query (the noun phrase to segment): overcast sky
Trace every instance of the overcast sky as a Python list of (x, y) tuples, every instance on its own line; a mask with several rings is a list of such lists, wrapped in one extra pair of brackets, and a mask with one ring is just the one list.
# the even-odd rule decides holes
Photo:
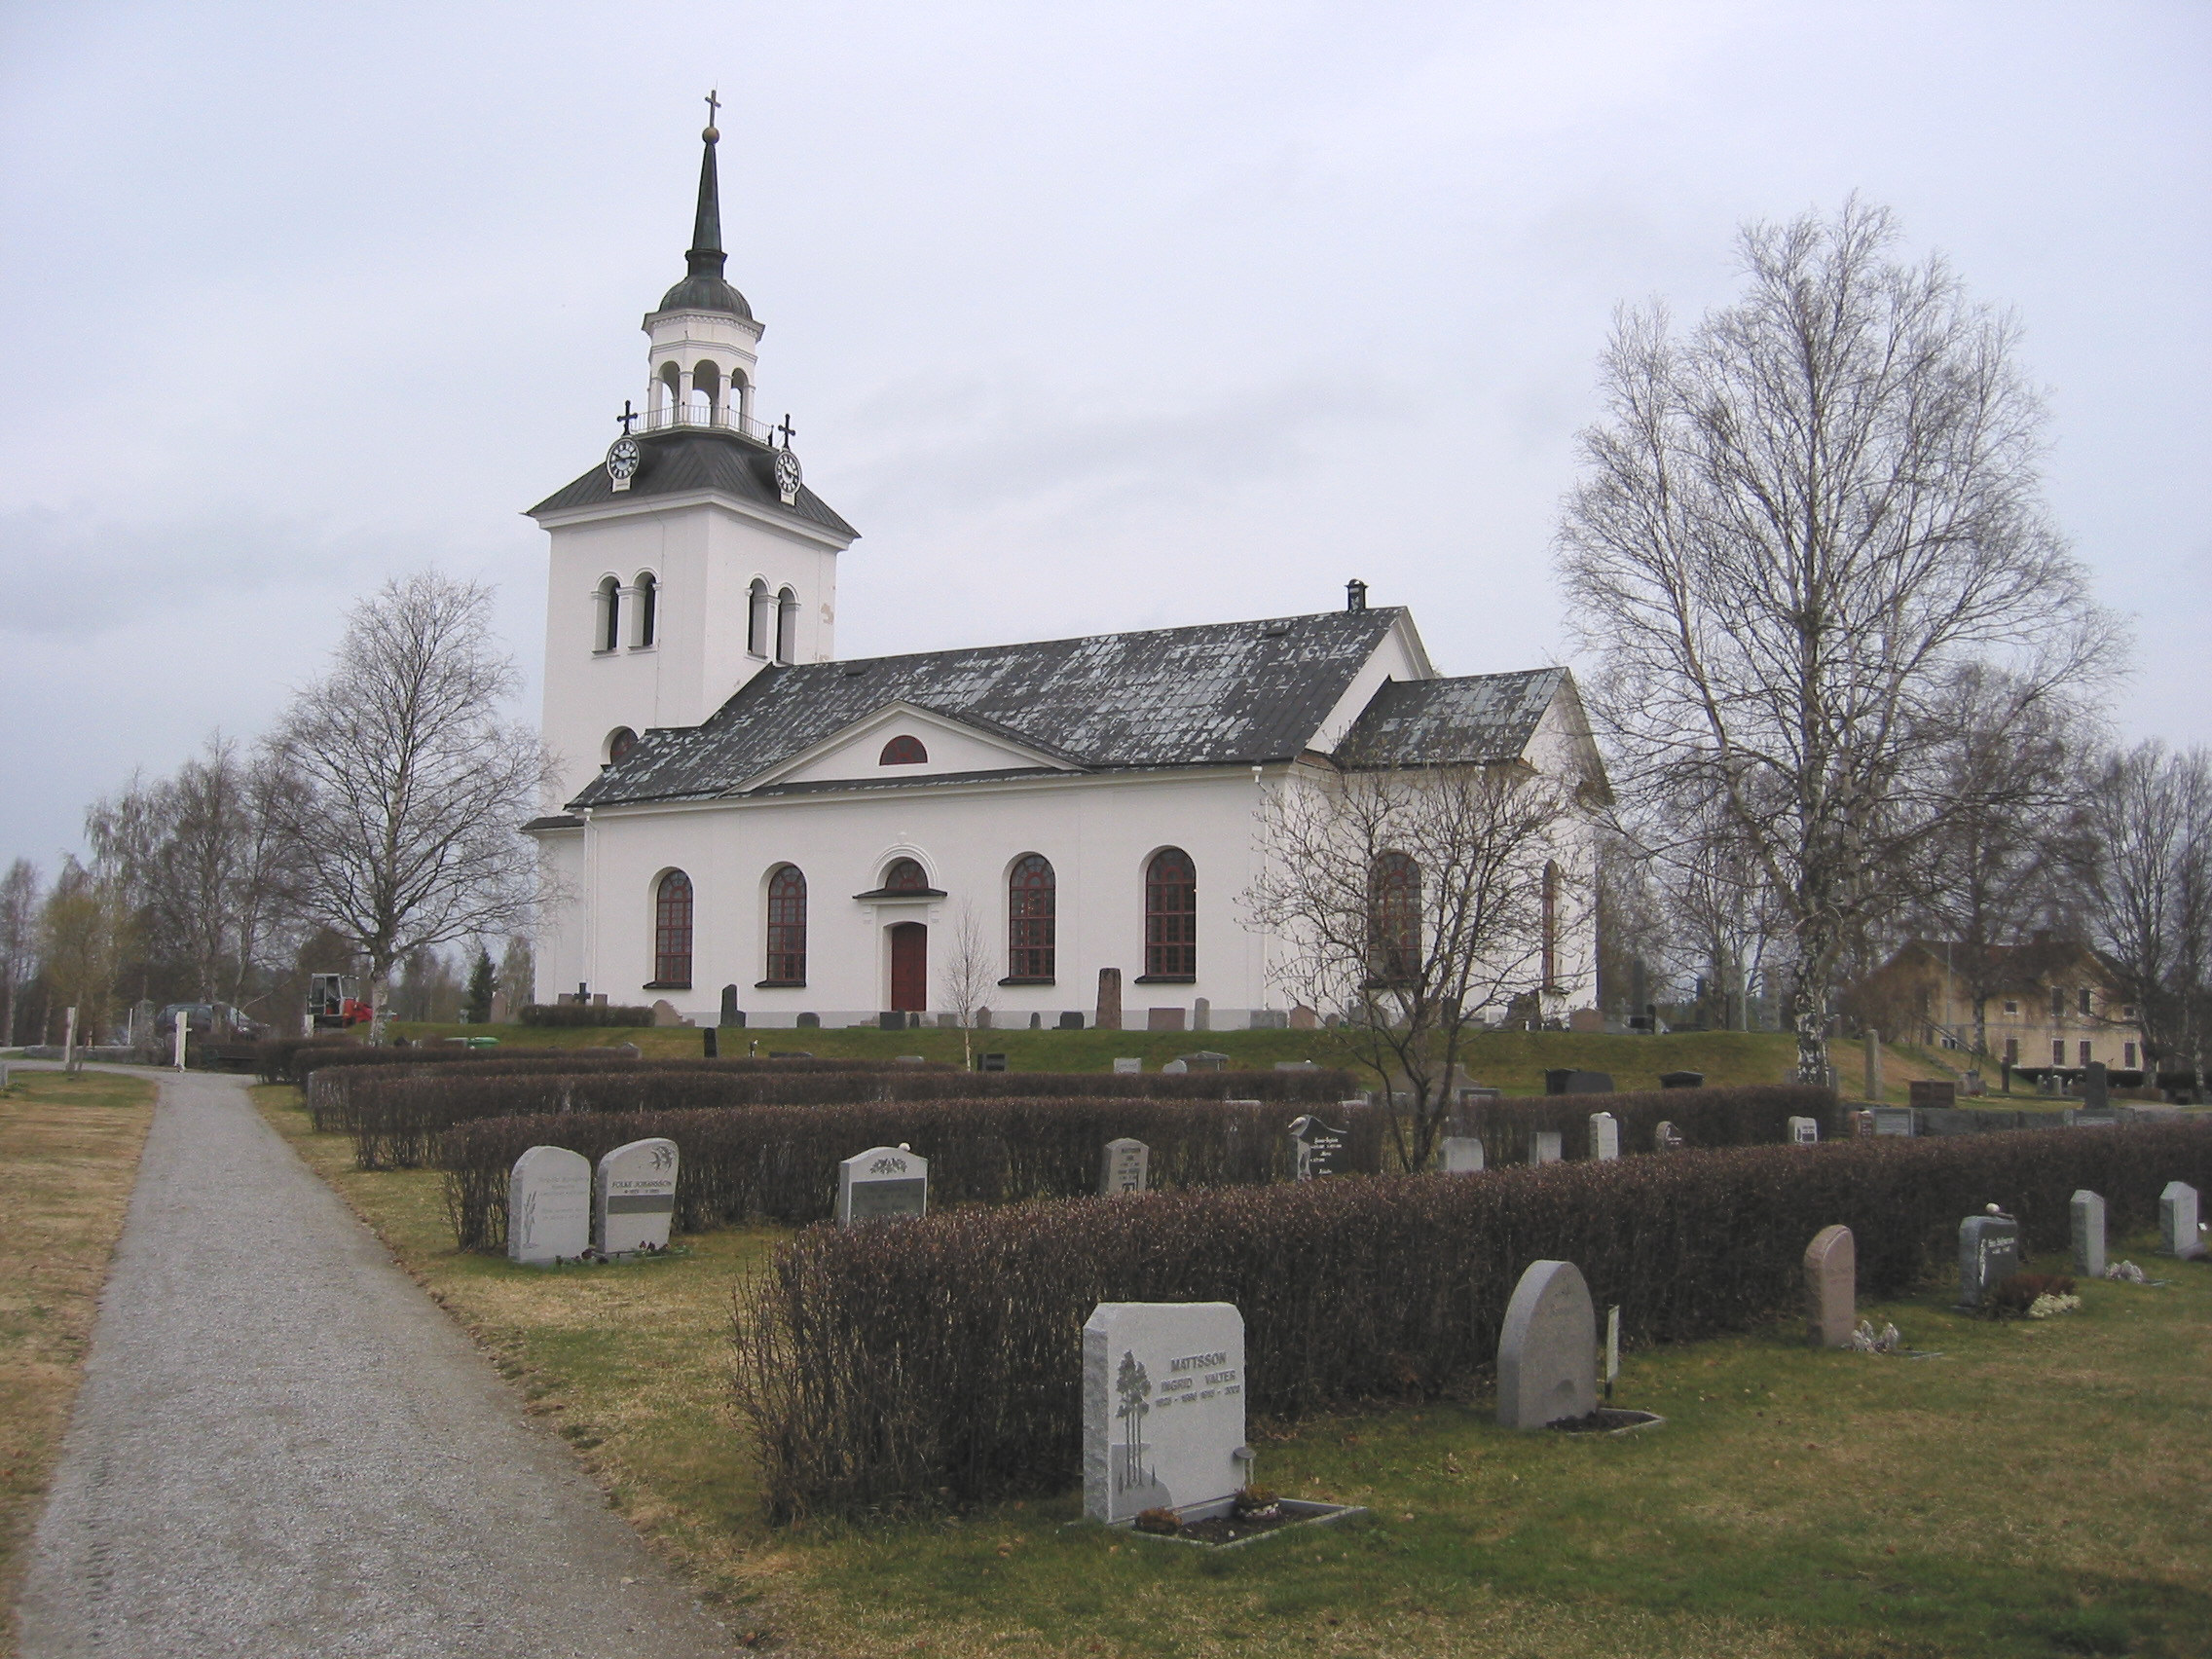
[(325, 657), (349, 604), (388, 574), (431, 564), (498, 585), (501, 629), (535, 688), (543, 615), (543, 535), (519, 511), (595, 463), (645, 378), (640, 316), (682, 272), (706, 89), (719, 85), (728, 274), (765, 323), (758, 409), (793, 414), (809, 481), (865, 534), (842, 563), (837, 645), (844, 656), (1334, 608), (1349, 575), (1413, 610), (1441, 672), (1501, 671), (1559, 659), (1565, 647), (1548, 546), (1614, 306), (1662, 296), (1688, 317), (1732, 294), (1734, 227), (1864, 195), (1899, 211), (1913, 253), (1946, 252), (1977, 297), (2014, 309), (2054, 413), (2048, 496), (2107, 604), (2135, 618), (2138, 673), (2116, 709), (2124, 732), (2212, 742), (2212, 6), (2095, 4), (958, 5), (579, 5), (13, 4), (0, 20), (0, 854), (52, 863), (78, 842), (87, 799), (179, 759), (214, 728), (250, 737)]

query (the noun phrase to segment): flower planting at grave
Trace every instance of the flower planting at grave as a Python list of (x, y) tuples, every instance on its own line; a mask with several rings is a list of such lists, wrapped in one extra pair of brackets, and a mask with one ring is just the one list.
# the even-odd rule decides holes
[(1959, 1215), (1998, 1201), (2040, 1249), (2067, 1243), (2071, 1192), (2093, 1185), (2122, 1227), (2149, 1225), (2164, 1182), (2212, 1174), (2212, 1127), (2162, 1124), (2090, 1135), (2067, 1129), (1926, 1141), (1860, 1140), (1807, 1150), (1777, 1145), (1503, 1170), (1469, 1176), (1401, 1176), (968, 1210), (845, 1233), (813, 1228), (788, 1242), (739, 1296), (739, 1402), (757, 1438), (765, 1505), (777, 1518), (1023, 1494), (1064, 1489), (1080, 1463), (1081, 1326), (1099, 1302), (1228, 1301), (1246, 1317), (1250, 1409), (1280, 1419), (1370, 1400), (1446, 1397), (1480, 1385), (1520, 1271), (1540, 1256), (1576, 1263), (1600, 1304), (1619, 1304), (1630, 1343), (1670, 1343), (1751, 1328), (1796, 1306), (1805, 1239), (1817, 1220), (1853, 1229), (1862, 1296), (1899, 1295), (1952, 1258)]

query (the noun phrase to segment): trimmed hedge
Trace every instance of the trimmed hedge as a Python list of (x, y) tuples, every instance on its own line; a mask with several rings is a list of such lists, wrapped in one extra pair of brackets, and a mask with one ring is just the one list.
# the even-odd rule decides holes
[(629, 1028), (651, 1027), (655, 1022), (651, 1007), (572, 1004), (533, 1005), (521, 1008), (516, 1016), (520, 1025), (546, 1028), (622, 1027)]
[(1794, 1085), (1706, 1088), (1509, 1098), (1472, 1103), (1458, 1114), (1467, 1133), (1483, 1138), (1488, 1165), (1526, 1163), (1534, 1132), (1560, 1132), (1564, 1158), (1574, 1161), (1590, 1158), (1589, 1117), (1608, 1111), (1619, 1124), (1619, 1146), (1624, 1156), (1654, 1151), (1654, 1134), (1660, 1122), (1672, 1122), (1691, 1148), (1785, 1143), (1789, 1117), (1814, 1117), (1825, 1139), (1838, 1138), (1848, 1130), (1834, 1091), (1824, 1088)]
[(792, 1061), (765, 1061), (742, 1071), (724, 1062), (682, 1070), (630, 1066), (594, 1073), (566, 1072), (534, 1076), (486, 1076), (474, 1072), (393, 1078), (348, 1090), (345, 1121), (330, 1124), (352, 1132), (360, 1168), (417, 1167), (429, 1157), (435, 1135), (457, 1124), (476, 1119), (563, 1112), (632, 1113), (771, 1105), (851, 1105), (868, 1102), (993, 1098), (1255, 1099), (1272, 1102), (1331, 1103), (1352, 1092), (1351, 1074), (1336, 1071), (1198, 1073), (1176, 1077), (1103, 1074), (973, 1073), (895, 1065), (885, 1072), (828, 1068), (794, 1072)]
[[(485, 1065), (519, 1059), (555, 1059), (564, 1056), (592, 1056), (596, 1051), (549, 1048), (527, 1050), (471, 1049), (456, 1042), (412, 1046), (370, 1046), (350, 1038), (272, 1039), (258, 1045), (256, 1068), (263, 1081), (306, 1087), (313, 1074), (333, 1068), (445, 1065), (459, 1063)], [(596, 1051), (616, 1058), (635, 1057), (615, 1054), (611, 1049)]]
[(1453, 1176), (1398, 1176), (972, 1210), (846, 1230), (811, 1228), (785, 1244), (738, 1293), (738, 1399), (756, 1434), (771, 1519), (1060, 1492), (1080, 1470), (1081, 1326), (1098, 1301), (1225, 1300), (1246, 1318), (1248, 1401), (1255, 1412), (1280, 1419), (1378, 1398), (1427, 1398), (1463, 1392), (1494, 1362), (1497, 1332), (1517, 1276), (1536, 1258), (1569, 1259), (1583, 1271), (1598, 1305), (1619, 1304), (1627, 1341), (1670, 1343), (1752, 1327), (1801, 1306), (1801, 1251), (1819, 1227), (1841, 1222), (1854, 1230), (1861, 1295), (1892, 1298), (1954, 1260), (1959, 1220), (1993, 1201), (2019, 1217), (2030, 1248), (2058, 1248), (2068, 1239), (2068, 1196), (2080, 1186), (2102, 1193), (2117, 1230), (2147, 1226), (2165, 1181), (2212, 1187), (2212, 1126), (2170, 1124), (2087, 1131), (2064, 1129), (1941, 1140), (1862, 1139), (1822, 1146), (1726, 1149)]
[[(876, 1145), (904, 1143), (930, 1160), (931, 1207), (1088, 1197), (1098, 1191), (1105, 1141), (1128, 1135), (1148, 1142), (1152, 1184), (1167, 1188), (1268, 1183), (1291, 1177), (1288, 1126), (1308, 1104), (1094, 1098), (1034, 1098), (899, 1102), (498, 1118), (464, 1123), (438, 1137), (436, 1162), (445, 1170), (447, 1203), (460, 1248), (496, 1249), (505, 1244), (507, 1183), (514, 1161), (533, 1145), (557, 1144), (593, 1160), (631, 1140), (665, 1135), (681, 1149), (674, 1226), (684, 1232), (764, 1218), (796, 1226), (833, 1215), (839, 1161)], [(1382, 1167), (1384, 1124), (1377, 1108), (1362, 1107), (1343, 1112), (1345, 1167), (1370, 1175)]]

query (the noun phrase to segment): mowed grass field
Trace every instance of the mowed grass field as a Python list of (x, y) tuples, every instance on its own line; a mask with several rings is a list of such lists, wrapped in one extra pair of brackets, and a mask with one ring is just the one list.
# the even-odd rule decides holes
[(13, 1652), (13, 1612), (26, 1543), (55, 1465), (86, 1357), (114, 1243), (121, 1232), (157, 1089), (149, 1080), (88, 1071), (75, 1077), (13, 1067), (10, 1087), (0, 1092), (0, 1652)]
[(740, 1276), (774, 1247), (771, 1229), (687, 1236), (682, 1255), (630, 1266), (537, 1272), (454, 1252), (434, 1172), (354, 1172), (344, 1138), (311, 1135), (293, 1090), (261, 1088), (262, 1108), (576, 1447), (621, 1510), (693, 1572), (727, 1621), (762, 1648), (805, 1655), (1211, 1655), (1272, 1649), (1318, 1655), (1805, 1655), (1825, 1659), (1933, 1659), (1933, 1655), (2212, 1654), (2212, 1267), (2157, 1263), (2140, 1237), (2115, 1243), (2171, 1285), (2085, 1284), (2085, 1311), (2047, 1322), (1992, 1324), (1954, 1313), (1947, 1285), (1865, 1311), (1936, 1358), (1807, 1351), (1793, 1323), (1729, 1340), (1627, 1355), (1618, 1402), (1664, 1413), (1666, 1427), (1618, 1440), (1498, 1431), (1484, 1398), (1254, 1427), (1261, 1480), (1283, 1491), (1367, 1504), (1371, 1519), (1217, 1556), (1079, 1527), (1075, 1470), (1061, 1498), (874, 1525), (763, 1529), (746, 1432), (729, 1405), (729, 1307)]

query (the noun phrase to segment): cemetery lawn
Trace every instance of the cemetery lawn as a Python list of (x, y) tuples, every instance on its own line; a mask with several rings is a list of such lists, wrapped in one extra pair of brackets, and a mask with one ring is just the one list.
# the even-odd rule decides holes
[(780, 1236), (767, 1228), (686, 1237), (689, 1254), (631, 1268), (539, 1272), (454, 1252), (433, 1172), (355, 1173), (344, 1137), (311, 1135), (293, 1090), (259, 1089), (264, 1111), (574, 1444), (622, 1512), (693, 1574), (723, 1619), (764, 1649), (804, 1656), (1202, 1655), (1286, 1650), (1321, 1656), (1803, 1656), (1812, 1659), (2212, 1653), (2212, 1416), (2203, 1409), (2212, 1357), (2212, 1265), (2159, 1263), (2144, 1238), (2114, 1239), (2114, 1252), (2176, 1281), (2163, 1289), (2086, 1283), (2081, 1314), (1999, 1325), (1955, 1313), (1943, 1289), (1865, 1310), (1939, 1359), (1807, 1351), (1794, 1320), (1744, 1337), (1626, 1355), (1617, 1404), (1664, 1413), (1667, 1426), (1620, 1439), (1498, 1431), (1485, 1400), (1314, 1419), (1273, 1434), (1255, 1424), (1260, 1479), (1281, 1492), (1368, 1505), (1372, 1518), (1213, 1554), (1079, 1526), (1080, 1493), (868, 1527), (761, 1528), (744, 1429), (727, 1407), (730, 1291)]
[(157, 1090), (152, 1081), (92, 1071), (71, 1076), (18, 1069), (0, 1098), (0, 1606), (12, 1610), (0, 1631), (0, 1651), (13, 1651), (8, 1633), (26, 1542), (55, 1465), (86, 1357), (113, 1247), (122, 1229)]

